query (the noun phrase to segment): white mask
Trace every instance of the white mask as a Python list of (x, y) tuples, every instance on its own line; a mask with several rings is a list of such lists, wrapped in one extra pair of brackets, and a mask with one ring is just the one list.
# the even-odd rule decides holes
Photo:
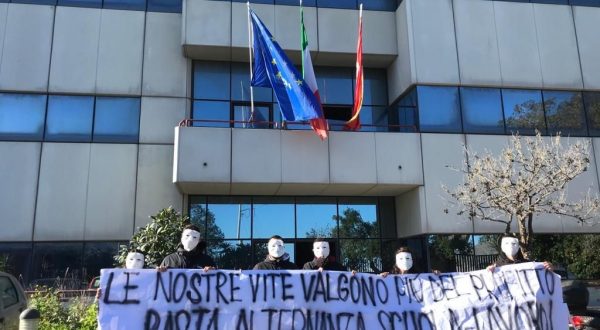
[(413, 266), (413, 262), (411, 253), (407, 252), (399, 252), (396, 256), (396, 265), (400, 270), (404, 271), (408, 271)]
[(190, 229), (184, 229), (183, 233), (182, 231), (181, 241), (184, 250), (189, 252), (193, 250), (198, 244), (200, 240), (200, 233), (197, 231)]
[(144, 255), (140, 253), (134, 252), (130, 252), (127, 254), (125, 266), (126, 264), (126, 269), (142, 269), (144, 266)]
[(507, 237), (503, 237), (501, 241), (501, 249), (504, 254), (509, 257), (513, 257), (517, 254), (519, 250), (519, 245), (518, 240), (517, 238)]
[(268, 251), (269, 255), (275, 258), (279, 258), (283, 256), (285, 252), (284, 245), (283, 241), (279, 239), (270, 239), (268, 243)]
[(330, 253), (330, 249), (329, 244), (328, 242), (314, 242), (313, 245), (313, 252), (315, 257), (320, 258), (326, 258), (328, 257)]

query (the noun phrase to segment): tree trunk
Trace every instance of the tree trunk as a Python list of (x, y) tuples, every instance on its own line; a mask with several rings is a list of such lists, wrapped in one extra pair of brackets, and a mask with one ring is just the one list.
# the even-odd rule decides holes
[[(520, 248), (523, 255), (525, 259), (529, 259), (530, 253), (530, 235), (529, 228), (531, 227), (530, 223), (531, 213), (528, 217), (518, 218), (519, 236)], [(526, 225), (526, 221), (528, 222)]]

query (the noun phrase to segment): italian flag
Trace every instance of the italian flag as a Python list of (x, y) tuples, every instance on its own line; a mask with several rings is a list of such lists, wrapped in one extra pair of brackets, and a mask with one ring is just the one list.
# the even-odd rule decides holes
[[(303, 11), (302, 2), (300, 2), (301, 24), (301, 37), (302, 59), (302, 73), (305, 83), (307, 84), (321, 106), (321, 102), (319, 94), (316, 80), (308, 46), (308, 40), (303, 18)], [(321, 117), (312, 119), (310, 121), (311, 126), (317, 135), (324, 141), (328, 136), (328, 124), (323, 115), (322, 106), (321, 108)]]

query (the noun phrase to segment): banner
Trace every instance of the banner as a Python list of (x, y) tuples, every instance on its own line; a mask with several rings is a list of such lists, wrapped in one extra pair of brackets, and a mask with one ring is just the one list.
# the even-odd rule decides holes
[(246, 330), (305, 329), (517, 329), (567, 329), (568, 310), (562, 299), (560, 277), (544, 269), (542, 263), (526, 263), (498, 268), (493, 273), (486, 270), (464, 273), (397, 275), (382, 276), (367, 274), (353, 274), (346, 272), (291, 271), (234, 271), (170, 270), (162, 273), (152, 270), (103, 269), (101, 273), (101, 294), (99, 310), (99, 324), (102, 329), (242, 329)]

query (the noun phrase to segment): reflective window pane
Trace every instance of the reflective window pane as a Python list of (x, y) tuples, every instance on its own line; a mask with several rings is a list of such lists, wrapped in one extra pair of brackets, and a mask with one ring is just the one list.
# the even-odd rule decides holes
[(37, 4), (52, 5), (56, 5), (57, 0), (10, 0), (12, 1), (6, 0), (2, 0), (1, 2), (23, 3), (26, 4)]
[[(99, 275), (102, 268), (112, 268), (114, 264), (113, 258), (118, 252), (120, 242), (86, 242), (84, 246), (83, 259), (83, 266), (84, 278), (86, 282)], [(126, 241), (120, 244), (127, 244)]]
[(48, 101), (48, 109), (46, 125), (45, 138), (48, 141), (88, 142), (91, 140), (94, 97), (86, 96), (65, 96), (51, 95)]
[(226, 240), (216, 241), (210, 240), (207, 242), (210, 250), (210, 255), (215, 261), (219, 269), (235, 270), (240, 269), (244, 270), (251, 269), (255, 265), (252, 261), (252, 248), (251, 241), (247, 240)]
[(388, 104), (387, 91), (387, 78), (385, 70), (379, 69), (365, 69), (364, 72), (363, 100), (363, 105), (382, 105), (384, 106)]
[(317, 6), (323, 8), (332, 8), (351, 9), (358, 9), (357, 4), (355, 0), (317, 0)]
[(146, 10), (146, 0), (103, 0), (103, 7), (109, 9), (113, 9), (134, 10)]
[(363, 106), (359, 116), (361, 125), (361, 131), (365, 132), (369, 131), (374, 132), (384, 132), (388, 131), (388, 112), (386, 107), (380, 106)]
[(297, 238), (333, 238), (337, 237), (337, 207), (335, 199), (314, 198), (310, 198), (298, 198), (296, 207), (297, 227)]
[(164, 12), (181, 13), (182, 11), (182, 0), (147, 0), (148, 3), (147, 8), (148, 11), (160, 12)]
[[(231, 70), (231, 99), (238, 101), (250, 101), (250, 82), (249, 67), (248, 63), (232, 63)], [(264, 87), (254, 87), (253, 90), (254, 102), (272, 102), (273, 99), (272, 94), (272, 89)]]
[(230, 102), (210, 101), (194, 101), (193, 104), (192, 115), (192, 119), (197, 120), (193, 122), (193, 126), (212, 127), (230, 127)]
[(363, 9), (366, 10), (393, 11), (397, 10), (397, 5), (396, 1), (392, 0), (364, 0), (360, 1), (359, 0), (359, 5), (362, 2), (363, 4)]
[(528, 90), (506, 89), (502, 91), (504, 111), (507, 133), (534, 134), (537, 128), (542, 134), (546, 134), (546, 127), (542, 102), (541, 91), (537, 90)]
[(600, 2), (599, 4), (598, 0), (569, 0), (569, 2), (571, 5), (578, 6), (593, 6), (597, 7), (600, 6)]
[(46, 102), (46, 95), (22, 94), (16, 94), (0, 93), (0, 140), (42, 141), (43, 136)]
[(349, 269), (367, 273), (379, 273), (383, 271), (383, 265), (381, 257), (380, 244), (380, 240), (366, 239), (354, 239), (350, 240), (346, 239), (344, 240), (340, 240), (340, 247), (341, 263)]
[(207, 198), (203, 196), (192, 196), (190, 197), (188, 213), (190, 218), (191, 223), (196, 225), (202, 229), (202, 235), (204, 236), (205, 232), (203, 231), (206, 226), (207, 210)]
[(81, 289), (84, 284), (84, 277), (82, 273), (82, 265), (83, 243), (63, 243), (54, 242), (50, 243), (35, 243), (33, 255), (33, 280), (30, 284), (30, 286), (40, 285), (54, 287), (67, 290)]
[[(298, 6), (299, 2), (300, 1), (294, 0), (275, 0), (275, 4), (284, 5)], [(316, 0), (303, 0), (302, 3), (304, 7), (315, 7), (316, 5)]]
[(266, 106), (261, 106), (255, 105), (253, 114), (252, 111), (251, 106), (234, 105), (234, 121), (235, 119), (234, 127), (239, 128), (271, 128), (270, 115), (270, 107)]
[(229, 239), (250, 238), (251, 220), (251, 214), (252, 210), (250, 202), (250, 198), (234, 197), (208, 197), (208, 226), (209, 230), (207, 234), (208, 239), (214, 239), (221, 238)]
[(320, 97), (323, 104), (344, 104), (353, 105), (353, 74), (351, 69), (343, 68), (319, 67), (315, 67), (315, 73)]
[(583, 105), (582, 94), (578, 92), (552, 91), (543, 91), (544, 105), (548, 127), (548, 133), (553, 135), (560, 132), (563, 136), (575, 135), (580, 136), (587, 135)]
[(96, 100), (93, 141), (96, 142), (110, 142), (133, 143), (137, 143), (139, 135), (140, 107), (140, 98), (108, 97), (97, 97)]
[(29, 280), (32, 252), (32, 243), (0, 243), (0, 262), (3, 266), (3, 271), (12, 275), (26, 288)]
[(226, 62), (194, 61), (194, 67), (193, 80), (194, 90), (193, 94), (195, 99), (226, 100), (230, 100), (230, 64)]
[(584, 101), (588, 124), (589, 134), (592, 136), (600, 136), (600, 92), (584, 92)]
[[(274, 4), (274, 0), (249, 0), (250, 4), (251, 3), (266, 4)], [(244, 2), (244, 3), (248, 1), (248, 0), (230, 0), (233, 2)]]
[(375, 238), (380, 236), (379, 223), (377, 220), (377, 213), (376, 200), (370, 199), (345, 198), (339, 200), (339, 214), (338, 218), (339, 224), (339, 238)]
[(294, 211), (294, 202), (292, 198), (270, 198), (256, 197), (253, 201), (253, 238), (269, 238), (274, 235), (278, 235), (284, 238), (295, 238)]
[(412, 88), (412, 90), (402, 97), (399, 102), (390, 107), (388, 111), (389, 119), (390, 124), (395, 126), (390, 127), (390, 131), (411, 132), (418, 132), (417, 128), (418, 124), (417, 119), (417, 97), (416, 88)]
[(460, 91), (464, 131), (467, 133), (477, 133), (500, 134), (504, 134), (504, 120), (502, 111), (501, 94), (499, 89), (485, 88), (472, 88), (462, 87)]
[(459, 105), (458, 88), (454, 87), (417, 86), (418, 100), (419, 122), (421, 132), (461, 132), (461, 119)]
[(58, 5), (61, 6), (68, 6), (87, 7), (100, 8), (102, 5), (102, 0), (58, 0)]

